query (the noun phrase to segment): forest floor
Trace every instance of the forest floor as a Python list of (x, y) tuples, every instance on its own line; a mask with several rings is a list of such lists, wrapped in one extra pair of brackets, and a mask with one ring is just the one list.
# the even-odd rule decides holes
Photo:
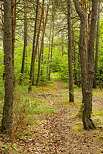
[[(22, 96), (15, 96), (15, 104), (18, 104), (18, 109), (17, 111), (14, 109), (14, 127), (12, 131), (13, 133), (12, 138), (11, 136), (12, 142), (7, 135), (0, 134), (0, 153), (3, 154), (20, 154), (18, 153), (25, 154), (99, 154), (103, 153), (103, 90), (93, 90), (93, 111), (92, 118), (97, 128), (96, 130), (87, 131), (83, 130), (82, 125), (81, 119), (77, 115), (80, 109), (81, 103), (81, 89), (75, 88), (75, 103), (68, 103), (68, 89), (64, 83), (58, 82), (53, 83), (55, 84), (51, 84), (46, 87), (39, 87), (30, 94), (27, 95), (26, 93), (22, 94), (24, 99), (23, 102), (23, 106), (20, 106), (19, 104), (22, 98), (19, 98)], [(37, 108), (35, 111), (30, 109), (33, 107)], [(33, 100), (38, 103), (33, 104)], [(17, 109), (17, 106), (13, 108)], [(29, 108), (29, 110), (26, 109)]]

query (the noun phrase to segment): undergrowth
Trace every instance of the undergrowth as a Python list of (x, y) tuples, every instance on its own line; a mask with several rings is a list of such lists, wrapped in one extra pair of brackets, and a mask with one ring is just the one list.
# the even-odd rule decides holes
[[(27, 92), (27, 87), (23, 86), (22, 87), (18, 85), (16, 88), (15, 95), (13, 111), (14, 119), (14, 123), (13, 132), (16, 132), (16, 136), (18, 131), (18, 134), (26, 132), (26, 127), (28, 129), (29, 126), (38, 126), (41, 122), (41, 117), (46, 114), (52, 114), (56, 113), (55, 106), (54, 107), (52, 106), (48, 103), (44, 97), (43, 99), (41, 94), (45, 93), (44, 92), (44, 90), (42, 90), (42, 88), (48, 91), (48, 88), (44, 87), (37, 87), (39, 88), (33, 87), (33, 91), (30, 93)], [(25, 129), (23, 129), (24, 127)]]
[[(16, 85), (14, 95), (13, 117), (12, 139), (18, 139), (19, 141), (24, 140), (22, 141), (33, 138), (33, 134), (35, 134), (35, 136), (39, 136), (40, 134), (39, 130), (43, 123), (45, 123), (45, 118), (48, 114), (51, 116), (56, 113), (58, 112), (58, 108), (62, 106), (63, 107), (69, 112), (72, 111), (70, 115), (69, 119), (74, 121), (72, 128), (76, 133), (81, 133), (83, 132), (82, 123), (79, 118), (77, 120), (77, 113), (79, 108), (80, 110), (82, 96), (81, 93), (81, 89), (79, 88), (75, 88), (75, 101), (74, 103), (70, 103), (68, 97), (69, 96), (68, 89), (68, 84), (59, 82), (60, 81), (54, 81), (45, 86), (41, 86), (37, 87), (33, 86), (33, 88), (32, 92), (28, 92), (28, 87), (24, 85)], [(103, 121), (102, 114), (103, 116), (103, 111), (93, 110), (93, 115), (92, 113), (93, 122), (94, 120), (97, 125), (103, 125)], [(0, 148), (4, 146), (4, 152), (6, 152), (10, 151), (10, 147), (11, 148), (17, 151), (18, 148), (16, 144), (9, 144), (6, 140), (6, 144), (2, 142), (2, 145), (0, 145)], [(0, 117), (2, 117), (2, 113), (4, 92), (3, 85), (2, 85), (0, 89)], [(96, 97), (97, 95), (99, 96), (101, 91), (97, 91)], [(2, 149), (3, 152), (3, 148)]]

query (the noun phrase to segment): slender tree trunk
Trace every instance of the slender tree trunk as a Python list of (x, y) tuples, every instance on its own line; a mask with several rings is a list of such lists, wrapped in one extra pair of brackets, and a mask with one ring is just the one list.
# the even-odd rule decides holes
[(24, 43), (23, 52), (22, 61), (21, 72), (20, 81), (20, 85), (22, 82), (22, 76), (24, 73), (25, 61), (26, 55), (27, 41), (27, 2), (28, 1), (24, 0)]
[[(12, 56), (13, 70), (14, 68), (14, 57), (15, 43), (15, 38), (16, 24), (16, 0), (12, 0), (11, 4), (12, 6), (11, 12), (12, 16)], [(15, 85), (15, 75), (13, 81), (14, 87)]]
[(47, 80), (51, 81), (50, 80), (51, 68), (51, 53), (50, 55), (51, 51), (50, 53), (51, 49), (51, 27), (50, 25), (50, 29), (49, 40), (49, 45), (48, 49), (49, 47), (48, 55), (48, 59), (47, 72)]
[(44, 15), (44, 4), (45, 0), (43, 0), (42, 3), (42, 9), (41, 13), (40, 20), (38, 28), (37, 36), (36, 43), (35, 50), (34, 63), (33, 72), (32, 85), (34, 85), (34, 81), (35, 67), (35, 61), (37, 53), (38, 50), (38, 58), (39, 56), (39, 40), (41, 28), (42, 22)]
[(96, 38), (96, 47), (95, 60), (94, 73), (94, 79), (93, 84), (93, 88), (96, 88), (97, 87), (96, 78), (97, 73), (98, 61), (98, 51), (99, 43), (99, 39), (100, 25), (100, 1), (98, 4), (98, 12), (97, 25)]
[(14, 66), (14, 56), (15, 42), (15, 37), (16, 23), (16, 0), (12, 0), (12, 50), (13, 64), (13, 68)]
[(44, 37), (47, 23), (48, 15), (49, 8), (49, 4), (47, 4), (47, 9), (46, 14), (45, 23), (43, 25), (43, 31), (42, 35), (41, 42), (40, 50), (38, 58), (38, 71), (36, 83), (36, 86), (38, 86), (40, 75), (41, 67), (40, 69), (41, 63), (41, 57), (43, 53), (44, 43)]
[(71, 0), (68, 0), (67, 3), (68, 13), (67, 17), (68, 27), (68, 63), (69, 77), (69, 102), (74, 102), (74, 94), (73, 81), (73, 77), (72, 62), (72, 38), (71, 23)]
[(77, 67), (76, 54), (75, 43), (74, 38), (75, 40), (74, 35), (74, 31), (72, 27), (72, 34), (73, 38), (72, 39), (73, 53), (74, 67), (74, 84), (77, 85), (78, 85), (77, 80)]
[(1, 131), (6, 131), (10, 132), (12, 127), (13, 120), (12, 118), (13, 112), (12, 114), (13, 102), (13, 65), (12, 60), (13, 62), (12, 51), (12, 16), (11, 12), (12, 8), (12, 2), (11, 0), (7, 1), (9, 0), (4, 0), (4, 41), (3, 39), (4, 43), (4, 56), (5, 72), (5, 95), (4, 100), (3, 115), (1, 125)]
[(49, 47), (48, 60), (48, 68), (46, 69), (48, 69), (47, 73), (49, 82), (51, 78), (50, 77), (52, 67), (51, 66), (52, 59), (53, 51), (54, 37), (54, 28), (55, 14), (55, 4), (53, 0), (52, 2), (52, 14), (51, 21), (52, 25), (51, 23), (50, 28), (49, 42)]
[[(38, 14), (39, 4), (39, 0), (37, 0), (36, 3), (36, 14), (34, 28), (34, 32), (33, 41), (32, 54), (31, 61), (30, 74), (30, 81), (28, 90), (31, 91), (32, 89), (32, 83), (34, 72), (34, 65), (36, 53), (35, 48), (36, 38), (37, 24)], [(43, 1), (43, 7), (44, 5), (44, 0)]]
[(62, 38), (62, 44), (61, 48), (62, 52), (62, 56), (63, 58), (64, 46), (64, 36), (61, 32)]
[[(49, 75), (50, 77), (52, 67), (51, 63), (52, 63), (53, 52), (54, 42), (54, 16), (55, 16), (53, 11), (52, 18), (52, 28), (51, 41), (50, 54), (50, 64), (49, 71)], [(53, 8), (53, 10), (54, 10), (54, 9)]]
[[(1, 28), (3, 25), (4, 21), (2, 20), (4, 20), (3, 15), (3, 4), (2, 3), (4, 2), (0, 1), (0, 22)], [(3, 29), (2, 27), (1, 29), (0, 35), (2, 40), (3, 40)]]
[[(0, 13), (1, 19), (0, 17), (1, 21), (1, 27), (3, 27), (4, 21), (4, 16), (3, 12), (4, 8), (3, 5), (3, 1), (0, 1)], [(1, 39), (3, 40), (4, 35), (3, 28), (1, 28)], [(3, 47), (3, 42), (2, 45)]]
[(78, 53), (78, 59), (77, 57), (78, 61), (78, 72), (77, 83), (78, 87), (81, 87), (82, 83), (81, 82), (81, 72), (80, 74), (81, 70), (81, 64), (80, 60), (81, 62), (80, 57), (80, 53)]

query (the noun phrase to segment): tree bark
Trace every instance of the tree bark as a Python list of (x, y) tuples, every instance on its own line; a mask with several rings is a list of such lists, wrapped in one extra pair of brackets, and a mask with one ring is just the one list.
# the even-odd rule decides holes
[(24, 73), (25, 61), (26, 55), (27, 41), (27, 2), (28, 1), (24, 0), (24, 43), (23, 52), (22, 61), (21, 72), (20, 81), (20, 85), (22, 82), (22, 76)]
[(47, 73), (47, 80), (51, 81), (50, 80), (51, 68), (51, 31), (52, 29), (50, 25), (50, 30), (49, 39), (48, 43), (49, 41), (49, 45), (48, 49), (49, 47), (48, 56), (48, 60)]
[(98, 4), (98, 13), (97, 24), (96, 37), (96, 46), (95, 59), (94, 73), (94, 74), (93, 88), (96, 88), (97, 87), (96, 78), (97, 74), (98, 60), (98, 51), (99, 43), (99, 39), (100, 25), (100, 1)]
[(74, 67), (74, 71), (73, 69), (74, 73), (74, 84), (78, 86), (77, 75), (77, 61), (76, 56), (77, 58), (75, 46), (75, 42), (74, 38), (75, 40), (74, 35), (74, 29), (72, 27), (72, 43), (73, 49), (73, 53)]
[(52, 59), (53, 51), (54, 37), (54, 28), (55, 14), (55, 4), (53, 0), (52, 3), (52, 12), (51, 23), (52, 23), (50, 27), (50, 31), (49, 42), (49, 48), (48, 61), (49, 62), (48, 65), (48, 79), (50, 82), (50, 77), (52, 66), (51, 68)]
[(94, 60), (94, 42), (95, 34), (96, 20), (97, 4), (97, 0), (92, 0), (92, 11), (91, 20), (90, 31), (89, 36), (88, 45), (87, 47), (86, 40), (86, 15), (85, 11), (80, 8), (79, 2), (78, 0), (74, 0), (75, 7), (78, 14), (80, 18), (81, 23), (80, 32), (80, 38), (79, 49), (81, 62), (81, 66), (82, 82), (82, 93), (83, 97), (82, 101), (84, 105), (83, 114), (82, 113), (82, 118), (84, 129), (90, 130), (88, 129), (93, 129), (95, 128), (94, 124), (91, 119), (92, 107), (92, 92), (93, 80), (94, 66), (93, 68)]
[[(29, 86), (28, 90), (31, 91), (32, 89), (32, 83), (34, 72), (34, 65), (36, 54), (35, 48), (36, 44), (35, 46), (36, 42), (36, 38), (37, 26), (38, 13), (39, 5), (39, 0), (37, 0), (36, 3), (36, 14), (34, 28), (34, 32), (33, 41), (32, 54), (31, 61), (30, 74), (30, 79)], [(44, 7), (44, 0), (43, 0), (43, 4), (42, 4)]]
[(13, 113), (12, 114), (13, 102), (13, 65), (12, 60), (13, 62), (12, 51), (12, 16), (11, 12), (12, 8), (12, 2), (11, 0), (7, 1), (9, 0), (4, 0), (4, 41), (3, 39), (4, 43), (4, 56), (5, 72), (5, 95), (4, 100), (3, 115), (1, 123), (1, 131), (6, 131), (11, 132), (12, 125), (13, 121), (12, 117)]
[(14, 56), (15, 42), (15, 37), (16, 23), (16, 0), (12, 0), (12, 11), (11, 9), (12, 13), (12, 50), (13, 64), (13, 68), (14, 66)]
[(41, 57), (43, 53), (44, 43), (44, 37), (47, 23), (48, 15), (49, 8), (49, 4), (47, 4), (47, 8), (46, 13), (45, 21), (43, 25), (43, 31), (41, 40), (40, 51), (38, 58), (38, 71), (36, 83), (36, 86), (38, 86), (40, 76), (40, 72), (41, 68), (40, 69), (41, 61)]
[(73, 77), (72, 62), (72, 37), (71, 22), (71, 0), (68, 0), (67, 2), (67, 6), (68, 10), (67, 8), (68, 11), (67, 16), (68, 30), (68, 64), (69, 78), (69, 102), (74, 102), (74, 94), (73, 81)]
[(83, 118), (82, 116), (84, 128), (88, 130), (90, 129), (94, 129), (95, 128), (94, 124), (91, 119), (92, 107), (92, 89), (93, 85), (94, 73), (94, 44), (96, 29), (97, 12), (98, 1), (99, 0), (92, 0), (92, 12), (91, 19), (90, 30), (89, 34), (88, 47), (88, 71), (87, 86), (86, 95), (85, 93), (86, 101), (84, 103)]

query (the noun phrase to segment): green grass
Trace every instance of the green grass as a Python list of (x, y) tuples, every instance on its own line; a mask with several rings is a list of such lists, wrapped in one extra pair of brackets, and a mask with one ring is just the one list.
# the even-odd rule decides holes
[(32, 107), (32, 108), (28, 110), (28, 114), (32, 115), (35, 114), (39, 114), (48, 113), (49, 114), (56, 113), (56, 111), (55, 110), (50, 108), (51, 107), (47, 106), (49, 107), (45, 106), (41, 107), (43, 106), (39, 106), (35, 108)]

